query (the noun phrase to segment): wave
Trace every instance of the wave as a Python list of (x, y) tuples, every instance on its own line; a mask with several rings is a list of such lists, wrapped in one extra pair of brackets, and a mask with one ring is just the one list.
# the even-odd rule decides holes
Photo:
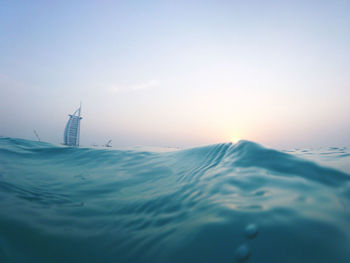
[[(235, 144), (225, 143), (163, 153), (145, 151), (75, 148), (12, 138), (0, 138), (0, 202), (2, 210), (0, 217), (0, 229), (4, 229), (0, 235), (0, 262), (9, 262), (270, 262), (348, 262), (350, 255), (347, 245), (350, 240), (350, 191), (349, 174), (338, 169), (324, 166), (288, 153), (266, 148), (251, 141), (241, 141)], [(338, 161), (348, 161), (343, 155)]]

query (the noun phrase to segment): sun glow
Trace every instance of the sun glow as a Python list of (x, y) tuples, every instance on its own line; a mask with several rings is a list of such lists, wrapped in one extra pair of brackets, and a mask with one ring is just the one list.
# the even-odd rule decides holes
[(242, 139), (238, 137), (235, 137), (231, 139), (231, 141), (232, 143), (236, 143)]

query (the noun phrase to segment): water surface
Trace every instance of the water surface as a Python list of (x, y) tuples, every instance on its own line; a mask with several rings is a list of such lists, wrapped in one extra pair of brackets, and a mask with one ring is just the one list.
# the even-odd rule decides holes
[(310, 149), (279, 151), (265, 148), (253, 142), (243, 141), (236, 144), (228, 143), (168, 152), (74, 148), (11, 138), (0, 138), (0, 262), (130, 262), (134, 263), (143, 262), (197, 262), (316, 263), (350, 263), (350, 152), (345, 148)]

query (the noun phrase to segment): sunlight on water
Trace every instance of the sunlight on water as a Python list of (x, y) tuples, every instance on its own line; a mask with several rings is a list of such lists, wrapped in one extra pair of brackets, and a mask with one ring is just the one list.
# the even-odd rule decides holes
[(233, 137), (231, 140), (232, 143), (236, 143), (240, 141), (241, 139), (238, 137)]
[(235, 144), (227, 143), (176, 151), (154, 152), (138, 150), (114, 150), (64, 147), (50, 144), (10, 138), (0, 138), (0, 262), (156, 262), (192, 262), (311, 263), (349, 263), (350, 255), (350, 180), (348, 167), (350, 156), (348, 149), (296, 150), (282, 152), (265, 148), (250, 141), (241, 141)]

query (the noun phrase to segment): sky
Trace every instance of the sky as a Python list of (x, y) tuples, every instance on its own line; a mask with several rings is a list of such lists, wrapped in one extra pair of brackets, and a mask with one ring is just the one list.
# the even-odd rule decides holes
[(114, 147), (138, 145), (189, 147), (244, 139), (279, 148), (338, 146), (350, 146), (350, 1), (341, 0), (245, 1), (195, 1), (189, 0), (165, 1), (25, 1), (1, 0), (0, 5), (0, 135), (35, 140), (34, 128), (43, 141), (62, 144), (64, 128), (70, 114), (74, 112), (82, 101), (81, 145), (102, 144), (112, 138)]

